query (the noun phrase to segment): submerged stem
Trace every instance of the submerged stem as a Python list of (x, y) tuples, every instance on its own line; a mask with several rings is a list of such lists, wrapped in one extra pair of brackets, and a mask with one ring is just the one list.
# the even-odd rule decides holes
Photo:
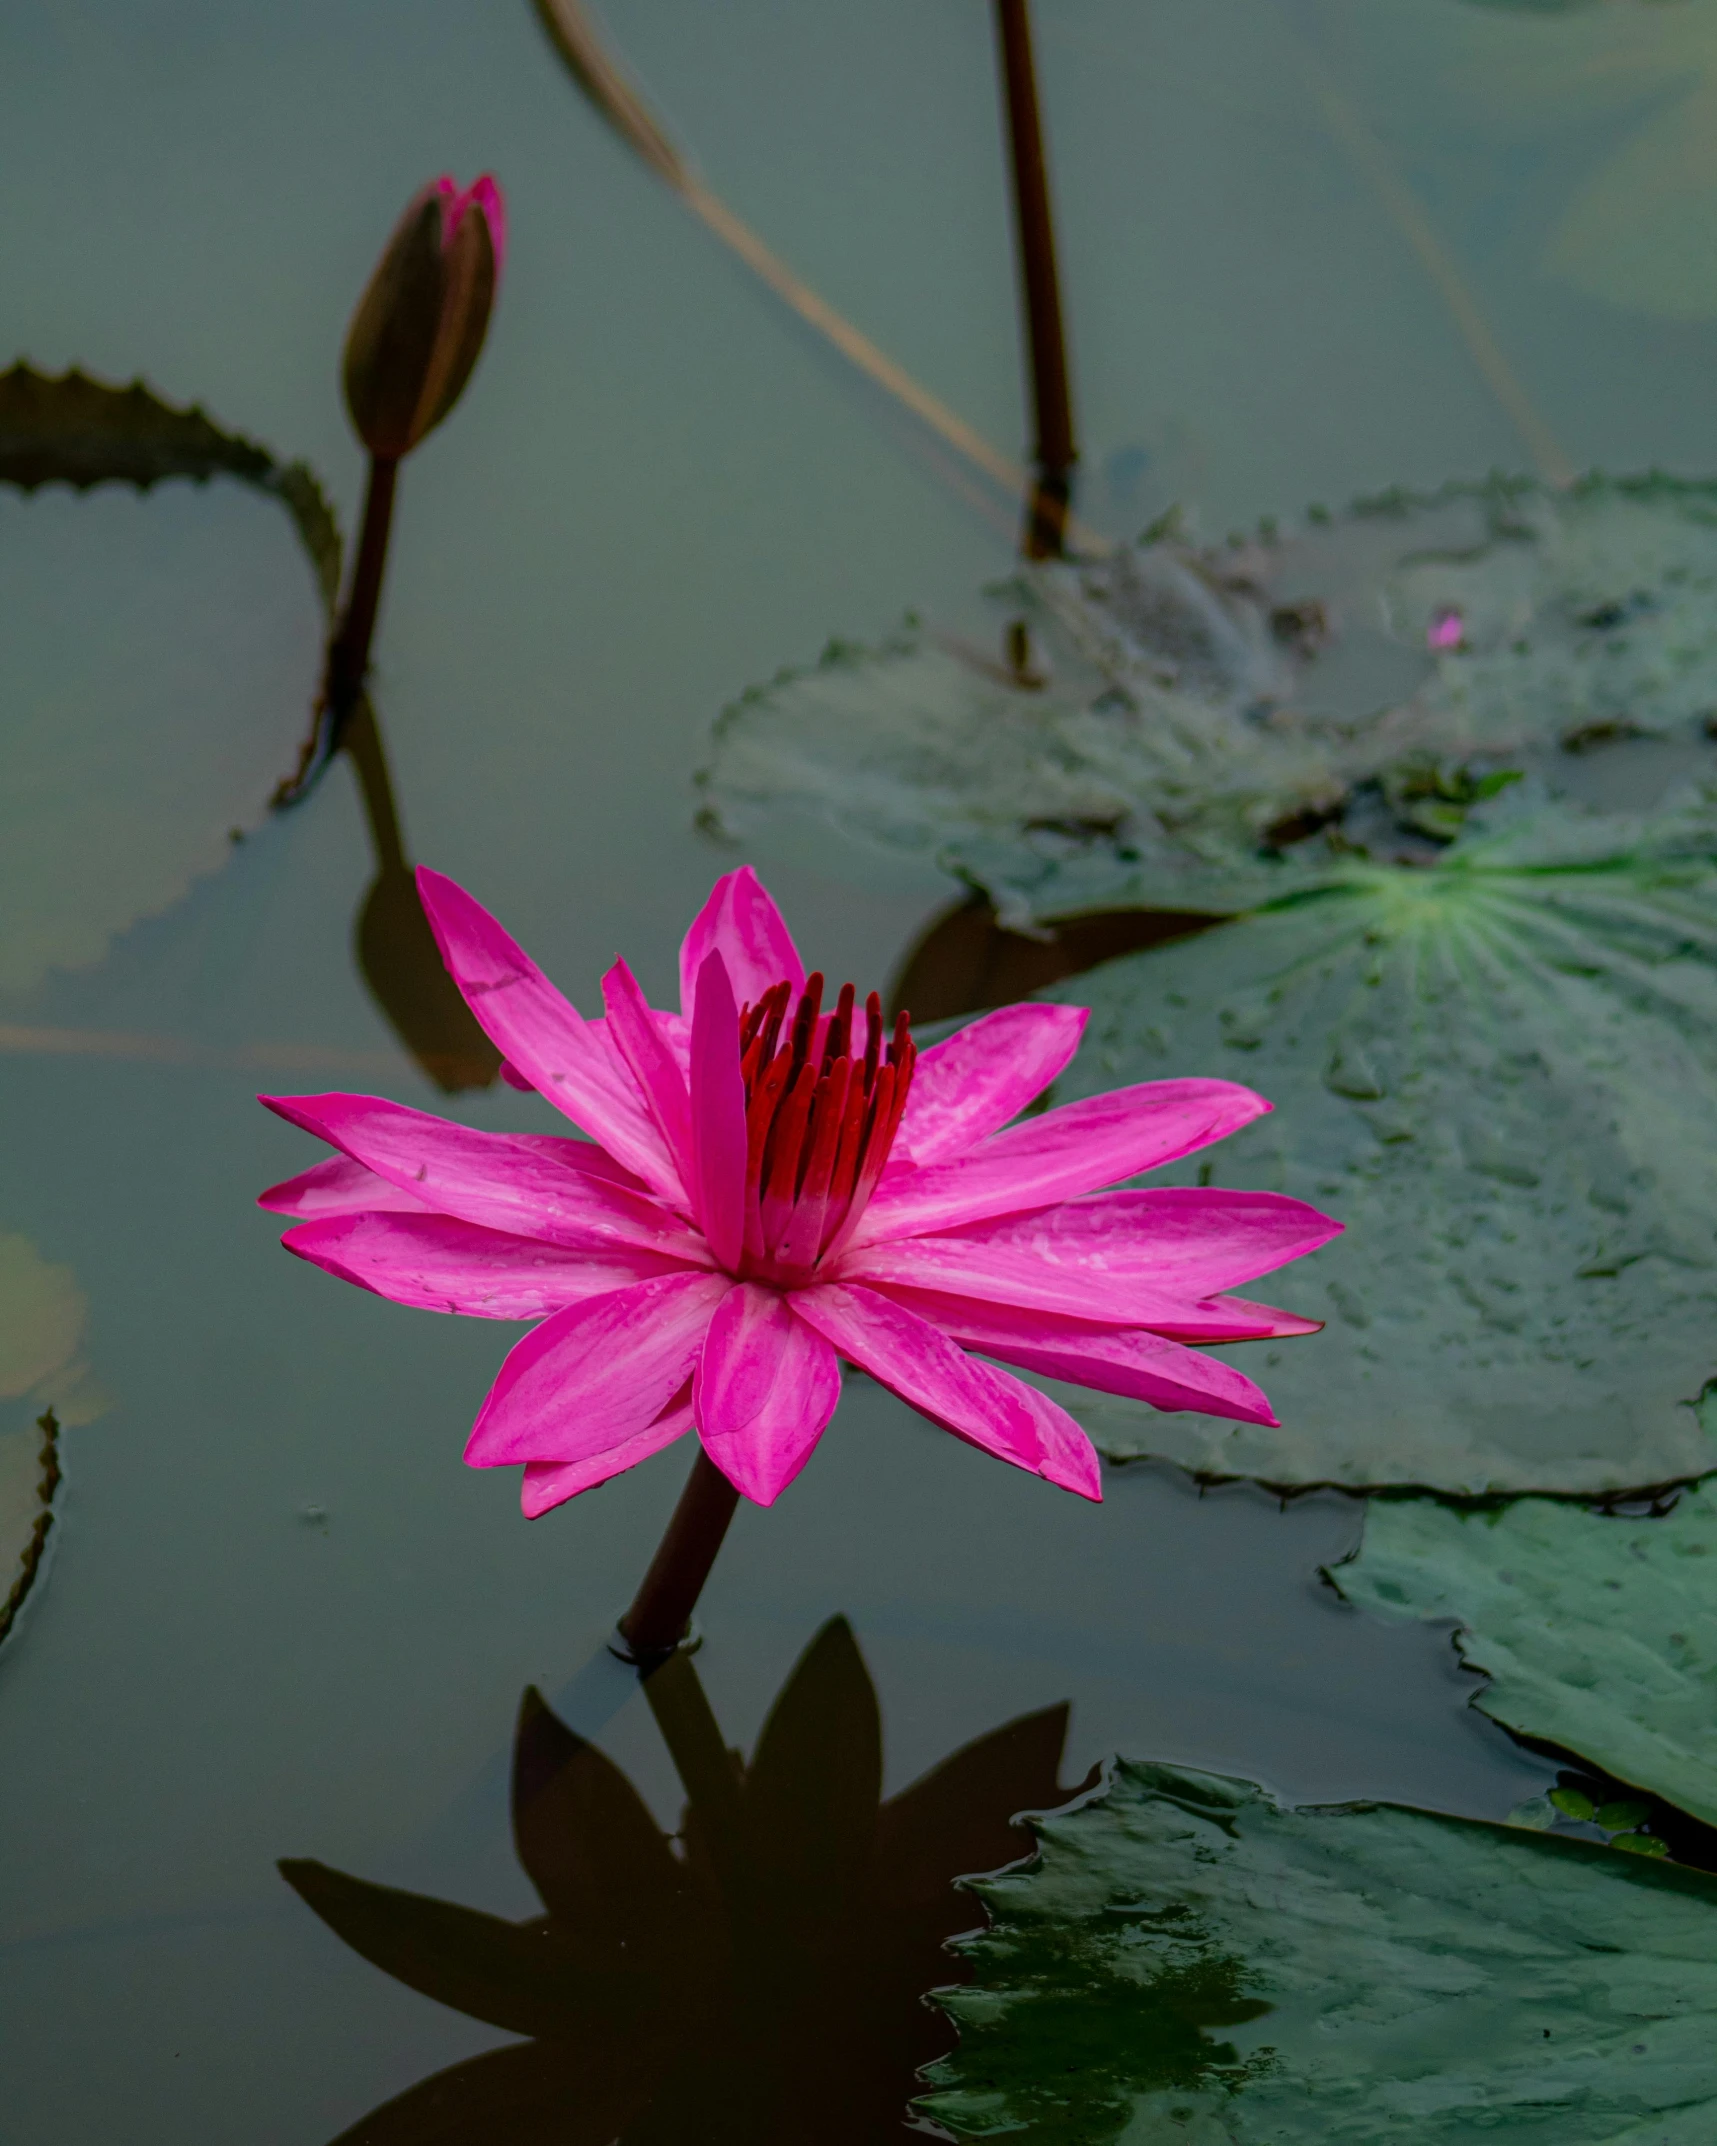
[(1053, 223), (1027, 0), (995, 0), (998, 47), (1008, 121), (1016, 236), (1034, 404), (1036, 480), (1020, 542), (1027, 558), (1060, 557), (1065, 549), (1072, 470), (1077, 458)]
[(672, 1651), (682, 1639), (736, 1509), (739, 1494), (700, 1447), (690, 1475), (661, 1542), (633, 1602), (619, 1623), (620, 1633), (645, 1674)]
[(385, 571), (398, 471), (396, 459), (371, 457), (359, 542), (348, 598), (328, 648), (322, 683), (310, 730), (295, 773), (278, 788), (273, 801), (277, 808), (300, 802), (343, 743), (352, 717), (363, 699)]

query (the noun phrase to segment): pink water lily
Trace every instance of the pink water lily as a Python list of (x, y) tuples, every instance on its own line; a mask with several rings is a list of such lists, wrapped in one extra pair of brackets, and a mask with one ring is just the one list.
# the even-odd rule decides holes
[(799, 1474), (834, 1412), (845, 1360), (961, 1439), (1093, 1500), (1102, 1494), (1094, 1449), (1067, 1411), (1001, 1363), (1156, 1406), (1274, 1424), (1260, 1388), (1196, 1344), (1309, 1334), (1318, 1324), (1226, 1292), (1324, 1244), (1340, 1226), (1304, 1203), (1275, 1194), (1210, 1188), (1101, 1189), (1191, 1154), (1269, 1110), (1259, 1095), (1219, 1078), (1154, 1081), (1020, 1116), (1074, 1057), (1087, 1015), (1067, 1005), (1021, 1004), (988, 1014), (919, 1054), (904, 1015), (887, 1031), (875, 993), (860, 1007), (850, 984), (827, 1011), (774, 904), (748, 867), (720, 880), (682, 945), (680, 1012), (652, 1009), (624, 961), (603, 979), (604, 1016), (585, 1021), (475, 899), (446, 877), (421, 869), (417, 884), (448, 968), (517, 1083), (537, 1090), (589, 1137), (482, 1132), (379, 1098), (340, 1094), (261, 1100), (340, 1152), (262, 1196), (261, 1205), (297, 1219), (283, 1243), (327, 1271), (406, 1306), (539, 1323), (511, 1350), (476, 1420), (465, 1453), (473, 1466), (524, 1465), (523, 1510), (533, 1516), (645, 1459), (691, 1429), (735, 1489), (766, 1506)]

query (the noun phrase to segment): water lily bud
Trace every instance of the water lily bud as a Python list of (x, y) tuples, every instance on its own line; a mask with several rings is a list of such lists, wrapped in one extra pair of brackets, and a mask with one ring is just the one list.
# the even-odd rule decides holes
[(446, 175), (421, 190), (403, 214), (356, 310), (347, 337), (344, 362), (345, 397), (355, 428), (372, 455), (394, 461), (411, 451), (453, 407), (465, 385), (481, 349), (504, 254), (505, 214), (501, 190), (487, 174), (463, 191)]

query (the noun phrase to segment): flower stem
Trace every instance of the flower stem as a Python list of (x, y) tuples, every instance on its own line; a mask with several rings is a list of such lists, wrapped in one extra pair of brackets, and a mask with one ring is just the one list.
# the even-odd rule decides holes
[(620, 1621), (619, 1632), (644, 1673), (669, 1655), (682, 1639), (736, 1509), (739, 1494), (699, 1447), (690, 1477), (634, 1601)]
[(1064, 552), (1073, 465), (1077, 460), (1054, 233), (1027, 0), (995, 0), (997, 35), (1010, 142), (1015, 226), (1034, 403), (1036, 480), (1020, 543), (1027, 558), (1061, 557)]
[(354, 712), (363, 699), (386, 564), (398, 471), (397, 459), (371, 457), (359, 542), (348, 598), (328, 648), (322, 682), (310, 733), (301, 751), (298, 769), (278, 788), (273, 801), (277, 808), (300, 802), (343, 743)]

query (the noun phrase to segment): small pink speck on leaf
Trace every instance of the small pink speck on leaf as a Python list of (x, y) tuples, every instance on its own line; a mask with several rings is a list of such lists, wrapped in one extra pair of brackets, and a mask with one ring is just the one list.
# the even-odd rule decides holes
[(1426, 646), (1433, 654), (1457, 651), (1462, 647), (1464, 640), (1464, 618), (1458, 609), (1444, 607), (1434, 614), (1426, 632)]

